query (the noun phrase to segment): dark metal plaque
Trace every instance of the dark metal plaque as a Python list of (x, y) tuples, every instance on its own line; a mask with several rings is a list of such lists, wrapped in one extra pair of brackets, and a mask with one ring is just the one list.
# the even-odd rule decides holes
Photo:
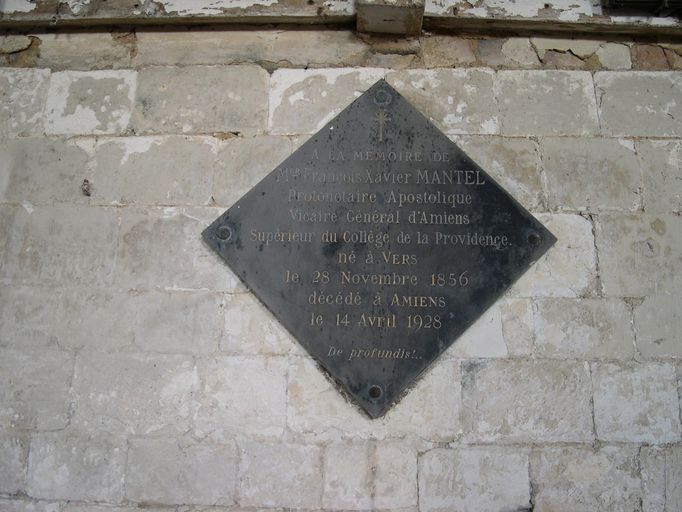
[(274, 170), (204, 231), (203, 237), (314, 358), (373, 417), (381, 416), (437, 357), (495, 302), (557, 239), (536, 220), (471, 159), (382, 79), (369, 89)]

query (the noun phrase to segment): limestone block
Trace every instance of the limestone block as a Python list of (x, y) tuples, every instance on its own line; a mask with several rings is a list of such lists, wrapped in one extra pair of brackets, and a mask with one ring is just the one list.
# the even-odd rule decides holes
[(586, 363), (547, 361), (483, 361), (464, 362), (462, 367), (463, 421), (466, 439), (471, 441), (508, 443), (523, 442), (588, 442), (592, 440), (592, 423), (589, 369)]
[(502, 326), (504, 339), (509, 355), (514, 356), (522, 356), (530, 354), (534, 335), (534, 331), (532, 305), (530, 300), (522, 299), (503, 299), (500, 303)]
[(24, 203), (22, 208), (17, 209), (10, 221), (11, 233), (6, 246), (7, 253), (4, 271), (14, 283), (39, 284), (64, 284), (96, 286), (111, 283), (117, 234), (118, 214), (115, 210), (76, 206), (34, 207), (29, 203)]
[(207, 437), (220, 443), (230, 439), (236, 434), (244, 434), (249, 436), (270, 437), (282, 436), (286, 421), (286, 382), (287, 362), (282, 358), (226, 357), (203, 359), (198, 362), (202, 385), (197, 412), (194, 419), (196, 436)]
[(0, 499), (0, 509), (4, 512), (62, 512), (62, 508), (60, 502), (52, 502), (31, 500), (13, 499)]
[(70, 142), (59, 139), (36, 138), (11, 139), (0, 144), (0, 201), (19, 203), (23, 201), (39, 204), (59, 202), (86, 203), (88, 198), (83, 194), (81, 187), (84, 179), (92, 179), (89, 169), (89, 155), (81, 148)]
[(125, 44), (113, 34), (107, 31), (97, 32), (82, 32), (68, 33), (42, 33), (37, 36), (40, 40), (40, 50), (37, 60), (37, 65), (55, 70), (83, 70), (130, 67), (131, 57), (131, 47)]
[(272, 74), (270, 82), (269, 111), (269, 131), (273, 134), (310, 134), (315, 133), (384, 75), (384, 70), (372, 68), (361, 68), (355, 69), (342, 68), (338, 69), (278, 69)]
[(388, 442), (377, 445), (375, 455), (376, 472), (375, 470), (374, 507), (377, 509), (397, 509), (417, 506), (418, 497), (417, 482), (417, 453), (415, 448), (402, 441)]
[(441, 360), (428, 370), (409, 393), (382, 418), (371, 420), (341, 395), (336, 387), (329, 382), (310, 359), (302, 357), (292, 357), (288, 383), (288, 427), (295, 432), (323, 437), (336, 438), (339, 434), (359, 438), (386, 438), (413, 435), (433, 440), (451, 440), (460, 433), (459, 417), (461, 406), (459, 364)]
[(457, 449), (439, 448), (428, 451), (419, 458), (419, 500), (420, 510), (427, 512), (446, 511), (476, 512), (486, 510), (522, 510), (530, 507), (530, 487), (528, 471), (528, 454), (526, 450), (514, 448), (494, 447), (465, 447)]
[(3, 277), (6, 273), (6, 262), (10, 237), (13, 220), (19, 207), (11, 205), (0, 205), (0, 277)]
[(209, 505), (229, 505), (234, 503), (237, 465), (237, 451), (234, 443), (218, 445), (190, 442), (180, 439), (161, 438), (157, 439), (140, 439), (132, 440), (129, 448), (125, 494), (127, 499), (137, 502), (150, 502), (162, 504)]
[(272, 444), (245, 441), (240, 444), (239, 487), (240, 505), (247, 507), (282, 507), (315, 509), (320, 507), (323, 487), (322, 476), (322, 451), (318, 446), (280, 443)]
[(596, 432), (599, 440), (610, 441), (660, 443), (679, 441), (681, 432), (675, 366), (667, 363), (625, 364), (605, 363), (592, 363), (592, 370)]
[(614, 71), (596, 73), (594, 77), (600, 112), (601, 125), (605, 133), (614, 136), (645, 136), (678, 137), (682, 136), (682, 125), (679, 121), (682, 116), (682, 104), (677, 93), (682, 87), (682, 72), (634, 72)]
[(211, 193), (211, 179), (215, 162), (216, 139), (206, 137), (167, 136), (106, 138), (98, 140), (96, 147), (95, 172), (93, 183), (93, 200), (99, 203), (112, 204), (192, 205), (204, 205), (210, 203)]
[(598, 133), (599, 127), (592, 78), (590, 72), (576, 71), (509, 71), (498, 71), (495, 86), (495, 93), (500, 110), (501, 134), (508, 135), (549, 136), (554, 135), (588, 135)]
[(534, 452), (531, 458), (531, 478), (538, 492), (535, 498), (535, 509), (541, 512), (561, 510), (600, 512), (609, 512), (617, 510), (638, 510), (641, 497), (640, 481), (638, 471), (637, 448), (625, 446), (606, 446), (596, 450), (588, 447), (547, 448)]
[(153, 288), (194, 290), (233, 291), (243, 288), (238, 279), (218, 256), (205, 245), (200, 236), (201, 232), (223, 212), (216, 208), (170, 208), (143, 210), (130, 208), (123, 211), (121, 215), (120, 238), (118, 246), (116, 272), (116, 282), (119, 286), (137, 289)]
[(70, 503), (68, 502), (62, 505), (60, 512), (140, 512), (140, 508), (144, 508), (150, 512), (172, 512), (176, 509), (174, 507), (155, 505), (153, 506), (145, 504), (145, 507), (138, 507), (133, 504), (129, 506), (118, 506), (91, 504)]
[(639, 297), (663, 291), (676, 289), (674, 277), (680, 274), (682, 267), (682, 219), (672, 215), (621, 215), (609, 214), (600, 216), (596, 224), (596, 241), (599, 253), (600, 273), (605, 293), (609, 296), (626, 297)]
[(537, 302), (537, 310), (535, 316), (535, 336), (534, 353), (537, 357), (591, 359), (599, 358), (614, 359), (630, 359), (634, 357), (634, 337), (630, 323), (630, 312), (628, 306), (622, 301), (614, 299), (544, 299)]
[(597, 57), (602, 67), (609, 70), (626, 70), (630, 69), (632, 65), (631, 61), (630, 48), (624, 44), (612, 43), (606, 42), (596, 52)]
[(477, 136), (465, 136), (455, 139), (456, 143), (496, 181), (526, 208), (532, 211), (544, 210), (544, 196), (542, 187), (541, 164), (536, 144), (530, 139)]
[(571, 53), (567, 52), (548, 51), (544, 54), (543, 61), (543, 68), (548, 69), (571, 70), (581, 70), (586, 68), (586, 62)]
[[(10, 431), (0, 431), (0, 493), (7, 494), (14, 494), (24, 491), (27, 466), (29, 440), (26, 435)], [(0, 503), (0, 510), (4, 510), (2, 501)]]
[(369, 46), (359, 39), (353, 31), (345, 30), (250, 30), (225, 30), (157, 31), (151, 30), (137, 31), (137, 54), (134, 59), (136, 66), (159, 65), (220, 65), (253, 62), (283, 67), (316, 67), (360, 64)]
[(542, 139), (540, 145), (545, 172), (549, 205), (552, 210), (585, 210), (589, 211), (610, 210), (626, 210), (635, 211), (641, 208), (642, 174), (632, 141), (595, 138), (572, 138), (562, 137)]
[(112, 432), (139, 435), (184, 432), (189, 429), (196, 408), (195, 395), (199, 388), (199, 375), (191, 357), (178, 355), (114, 354), (102, 354), (81, 352), (77, 357), (73, 388), (73, 397), (75, 408), (73, 423), (84, 429), (101, 429)]
[(28, 36), (16, 34), (8, 34), (0, 36), (0, 54), (9, 54), (19, 52), (28, 48), (31, 44), (31, 40)]
[(101, 70), (99, 71), (62, 71), (51, 74), (45, 112), (45, 131), (49, 134), (65, 134), (69, 135), (86, 134), (94, 135), (107, 134), (120, 134), (126, 129), (130, 120), (137, 82), (137, 72), (129, 70)]
[(224, 327), (220, 342), (220, 350), (232, 354), (255, 355), (284, 355), (290, 352), (303, 353), (298, 343), (260, 301), (250, 294), (226, 295), (224, 305)]
[(682, 479), (682, 447), (678, 446), (660, 447), (649, 447), (645, 446), (641, 448), (640, 457), (643, 499), (642, 508), (643, 512), (670, 512), (682, 509), (682, 487), (679, 483)]
[(296, 148), (290, 139), (286, 137), (259, 136), (251, 138), (236, 138), (227, 140), (218, 146), (217, 161), (213, 178), (212, 196), (216, 204), (230, 208), (241, 197), (291, 155)]
[(682, 344), (680, 336), (682, 329), (682, 316), (679, 305), (679, 295), (674, 291), (664, 291), (644, 298), (642, 303), (634, 306), (634, 322), (636, 333), (636, 342), (639, 353), (645, 357), (656, 358), (682, 358)]
[(538, 54), (528, 38), (513, 37), (506, 40), (502, 45), (500, 49), (501, 54), (513, 63), (526, 67), (535, 67), (539, 66), (540, 62)]
[(591, 294), (595, 288), (596, 270), (596, 255), (594, 245), (594, 238), (590, 221), (578, 215), (555, 215), (541, 214), (536, 216), (558, 239), (555, 245), (522, 276), (509, 292), (509, 296), (516, 297), (580, 297)]
[(5, 427), (20, 429), (28, 429), (47, 430), (64, 428), (69, 420), (69, 389), (73, 373), (73, 355), (58, 350), (21, 351), (10, 349), (0, 349), (0, 423)]
[(493, 92), (494, 72), (489, 69), (448, 69), (396, 71), (387, 73), (386, 80), (418, 110), (422, 113), (444, 132), (448, 134), (499, 134), (499, 124), (497, 108)]
[(244, 65), (240, 66), (214, 66), (162, 67), (145, 68), (139, 72), (139, 82), (131, 126), (136, 133), (190, 133), (237, 132), (250, 135), (265, 130), (268, 104), (268, 72), (257, 66)]
[(570, 52), (580, 58), (586, 58), (595, 53), (599, 48), (602, 42), (599, 40), (573, 39), (550, 38), (532, 37), (531, 42), (542, 60), (548, 50), (555, 50), (561, 52)]
[(367, 443), (357, 444), (344, 443), (326, 446), (324, 460), (324, 491), (322, 505), (324, 509), (337, 510), (368, 510), (372, 508), (370, 461), (370, 448)]
[(636, 43), (631, 46), (632, 54), (632, 64), (634, 68), (643, 70), (656, 71), (666, 70), (670, 69), (670, 64), (666, 56), (664, 49), (657, 45)]
[(421, 38), (421, 45), (423, 65), (427, 68), (450, 68), (469, 64), (473, 64), (476, 60), (473, 50), (471, 40), (462, 38), (443, 35), (429, 35)]
[(38, 498), (66, 500), (103, 501), (117, 504), (122, 498), (126, 447), (125, 438), (99, 434), (95, 435), (72, 431), (63, 431), (54, 433), (33, 434), (31, 438), (27, 487), (27, 492), (30, 496)]
[(60, 301), (59, 294), (52, 289), (48, 289), (32, 287), (6, 286), (0, 288), (0, 346), (20, 349), (54, 347), (59, 341), (55, 334), (55, 329)]
[(682, 141), (648, 140), (638, 141), (637, 147), (641, 162), (644, 180), (644, 210), (649, 213), (682, 212), (682, 181), (681, 177), (682, 161)]
[(382, 33), (408, 35), (420, 35), (425, 6), (425, 0), (357, 0), (355, 4), (357, 28), (358, 32)]
[(501, 309), (499, 305), (495, 304), (486, 311), (472, 326), (467, 329), (441, 357), (449, 360), (454, 359), (485, 358), (506, 357), (508, 352), (504, 337), (502, 328)]
[(0, 137), (13, 136), (23, 136), (40, 135), (43, 131), (43, 111), (45, 107), (50, 76), (50, 71), (43, 69), (17, 69), (1, 68), (0, 73)]

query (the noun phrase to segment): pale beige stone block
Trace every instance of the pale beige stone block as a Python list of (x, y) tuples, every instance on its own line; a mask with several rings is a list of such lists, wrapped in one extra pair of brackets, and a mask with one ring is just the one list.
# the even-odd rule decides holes
[(630, 69), (632, 65), (631, 60), (630, 49), (627, 45), (607, 42), (602, 45), (596, 52), (599, 62), (603, 68), (610, 70), (626, 70)]
[(674, 291), (666, 291), (643, 298), (643, 303), (634, 306), (634, 323), (636, 331), (636, 342), (639, 353), (645, 357), (656, 358), (682, 358), (682, 315), (679, 304), (679, 295)]
[(653, 443), (661, 443), (679, 441), (681, 433), (679, 404), (675, 368), (672, 364), (662, 363), (626, 364), (604, 363), (592, 363), (592, 376), (594, 391), (594, 414), (597, 436), (602, 441), (613, 441)]
[(131, 47), (124, 44), (115, 38), (113, 34), (107, 31), (99, 31), (95, 32), (51, 33), (42, 33), (37, 35), (40, 41), (40, 51), (36, 61), (37, 65), (46, 67), (56, 70), (82, 70), (130, 67), (131, 59)]
[(239, 469), (239, 498), (241, 506), (250, 507), (280, 507), (316, 509), (320, 507), (323, 487), (322, 476), (322, 451), (318, 446), (280, 443), (274, 444), (266, 444), (244, 441), (239, 444), (241, 455)]
[(374, 486), (374, 509), (398, 509), (417, 506), (418, 497), (417, 484), (417, 453), (415, 448), (411, 446), (407, 442), (399, 441), (400, 442), (383, 443), (376, 446), (375, 461), (376, 466)]
[(371, 488), (372, 476), (370, 468), (370, 452), (372, 448), (367, 443), (359, 444), (344, 443), (327, 446), (325, 450), (324, 471), (324, 491), (322, 505), (325, 509), (336, 510), (367, 510), (372, 508), (372, 501)]
[(676, 140), (643, 140), (636, 143), (641, 162), (644, 180), (644, 210), (648, 213), (659, 213), (678, 212), (682, 210), (682, 141)]
[(495, 94), (500, 110), (501, 134), (507, 135), (549, 136), (547, 135), (589, 135), (598, 133), (599, 127), (592, 77), (589, 72), (579, 71), (509, 71), (498, 71), (495, 84)]
[[(29, 441), (28, 436), (19, 432), (7, 431), (0, 431), (0, 493), (9, 494), (15, 494), (24, 491), (27, 468)], [(0, 510), (4, 510), (2, 501), (0, 503)]]
[(55, 327), (60, 303), (60, 295), (50, 288), (25, 287), (21, 286), (5, 286), (0, 288), (0, 345), (7, 347), (25, 350), (29, 348), (42, 348), (51, 347), (55, 348), (60, 341), (57, 336)]
[(47, 95), (50, 76), (50, 71), (45, 69), (19, 69), (1, 68), (0, 73), (0, 137), (40, 135), (43, 133), (43, 116)]
[(2, 348), (0, 352), (0, 424), (8, 428), (46, 430), (65, 428), (69, 420), (69, 389), (73, 373), (73, 355), (62, 351), (43, 349), (36, 351), (21, 351)]
[(548, 50), (555, 50), (561, 52), (570, 52), (576, 56), (584, 59), (592, 55), (600, 48), (602, 41), (598, 40), (578, 39), (546, 38), (532, 37), (531, 41), (540, 58), (544, 58), (545, 54)]
[(31, 438), (27, 487), (27, 493), (32, 497), (58, 500), (120, 502), (123, 497), (123, 487), (126, 453), (125, 438), (100, 434), (89, 434), (76, 431), (62, 431), (55, 433), (33, 434)]
[(471, 40), (445, 35), (430, 35), (421, 38), (421, 45), (422, 59), (425, 67), (430, 68), (450, 68), (469, 64), (473, 64), (476, 60), (473, 50)]
[(190, 428), (196, 409), (196, 394), (199, 389), (199, 374), (191, 357), (178, 355), (118, 354), (102, 354), (81, 352), (77, 357), (72, 396), (76, 405), (73, 423), (85, 430), (102, 429), (110, 432), (140, 435), (186, 432)]
[(513, 37), (506, 40), (502, 45), (500, 50), (502, 55), (514, 63), (518, 64), (525, 67), (533, 67), (541, 65), (538, 54), (528, 38), (523, 38)]
[(476, 512), (486, 510), (521, 510), (530, 507), (530, 487), (528, 469), (528, 453), (525, 449), (494, 447), (464, 447), (455, 449), (443, 448), (432, 449), (419, 457), (419, 503), (421, 511), (439, 512), (447, 512), (455, 510), (463, 512)]
[(196, 435), (202, 438), (206, 437), (221, 442), (231, 439), (235, 434), (242, 434), (254, 437), (277, 437), (282, 435), (286, 422), (286, 382), (287, 362), (282, 358), (226, 357), (218, 357), (199, 361), (199, 372), (202, 384), (202, 389), (198, 397), (199, 404), (194, 419)]
[(651, 447), (645, 446), (641, 448), (640, 455), (643, 501), (642, 512), (670, 512), (682, 509), (682, 487), (680, 483), (682, 479), (682, 447), (678, 446), (658, 447)]
[(534, 452), (531, 459), (531, 472), (534, 488), (538, 490), (535, 500), (536, 511), (544, 512), (563, 510), (594, 512), (604, 512), (638, 510), (641, 493), (638, 471), (637, 448), (625, 446), (606, 446), (596, 450), (589, 447), (547, 448)]
[(86, 134), (96, 135), (121, 133), (127, 128), (130, 118), (137, 85), (137, 72), (130, 70), (101, 70), (97, 71), (62, 71), (51, 74), (45, 112), (45, 131), (49, 134), (65, 134), (69, 135)]
[(534, 353), (537, 357), (592, 359), (598, 358), (615, 359), (631, 359), (635, 356), (634, 335), (631, 327), (629, 307), (624, 301), (613, 299), (544, 299), (537, 302), (535, 318), (535, 336)]
[(158, 67), (144, 68), (139, 73), (139, 81), (131, 124), (136, 133), (183, 133), (207, 134), (215, 132), (239, 132), (245, 134), (253, 134), (265, 130), (268, 105), (268, 73), (258, 66), (245, 65), (241, 66), (214, 66)]
[(678, 72), (615, 71), (597, 72), (594, 77), (595, 87), (599, 105), (601, 125), (605, 133), (614, 136), (682, 136), (682, 125), (679, 121), (682, 116), (682, 104), (679, 100), (679, 92), (682, 87), (682, 73)]
[(532, 304), (530, 300), (524, 299), (501, 299), (500, 306), (503, 334), (509, 355), (514, 356), (530, 355), (533, 342), (534, 332)]
[(454, 343), (441, 357), (449, 359), (492, 358), (506, 357), (509, 353), (504, 338), (502, 326), (501, 307), (496, 303), (480, 316)]
[(464, 361), (462, 370), (463, 420), (465, 439), (470, 441), (508, 443), (525, 442), (588, 442), (592, 440), (592, 422), (589, 371), (586, 363), (562, 361), (526, 361), (510, 360), (504, 361)]
[(478, 68), (476, 69), (444, 69), (395, 71), (387, 73), (386, 80), (418, 110), (428, 118), (440, 129), (447, 134), (499, 134), (499, 122), (496, 102), (494, 98), (493, 85), (495, 74), (492, 70)]
[(234, 504), (237, 466), (237, 451), (234, 443), (215, 445), (170, 438), (131, 440), (128, 456), (126, 486), (125, 494), (127, 499), (137, 502), (148, 502), (171, 505), (177, 504), (190, 505), (229, 505)]

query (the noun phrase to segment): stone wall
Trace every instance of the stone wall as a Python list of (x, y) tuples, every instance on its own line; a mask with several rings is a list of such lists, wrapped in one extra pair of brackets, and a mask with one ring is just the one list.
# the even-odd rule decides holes
[[(679, 290), (682, 267), (682, 46), (626, 41), (573, 41), (536, 38), (470, 39), (428, 35), (418, 39), (359, 38), (347, 31), (261, 30), (236, 31), (38, 33), (3, 38), (0, 77), (0, 494), (2, 512), (127, 512), (136, 510), (249, 511), (274, 509), (432, 511), (619, 511), (672, 512), (682, 509), (681, 357)], [(550, 227), (559, 242), (433, 366), (415, 388), (382, 419), (372, 421), (344, 400), (297, 344), (200, 240), (201, 230), (347, 104), (383, 76)]]

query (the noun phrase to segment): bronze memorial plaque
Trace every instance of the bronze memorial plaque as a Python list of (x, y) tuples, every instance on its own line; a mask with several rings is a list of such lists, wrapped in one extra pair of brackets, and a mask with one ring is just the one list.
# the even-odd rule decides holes
[(382, 79), (370, 88), (276, 168), (204, 231), (203, 238), (208, 243), (338, 384), (342, 386), (371, 417), (381, 417), (411, 384), (555, 242), (556, 238), (447, 137)]

